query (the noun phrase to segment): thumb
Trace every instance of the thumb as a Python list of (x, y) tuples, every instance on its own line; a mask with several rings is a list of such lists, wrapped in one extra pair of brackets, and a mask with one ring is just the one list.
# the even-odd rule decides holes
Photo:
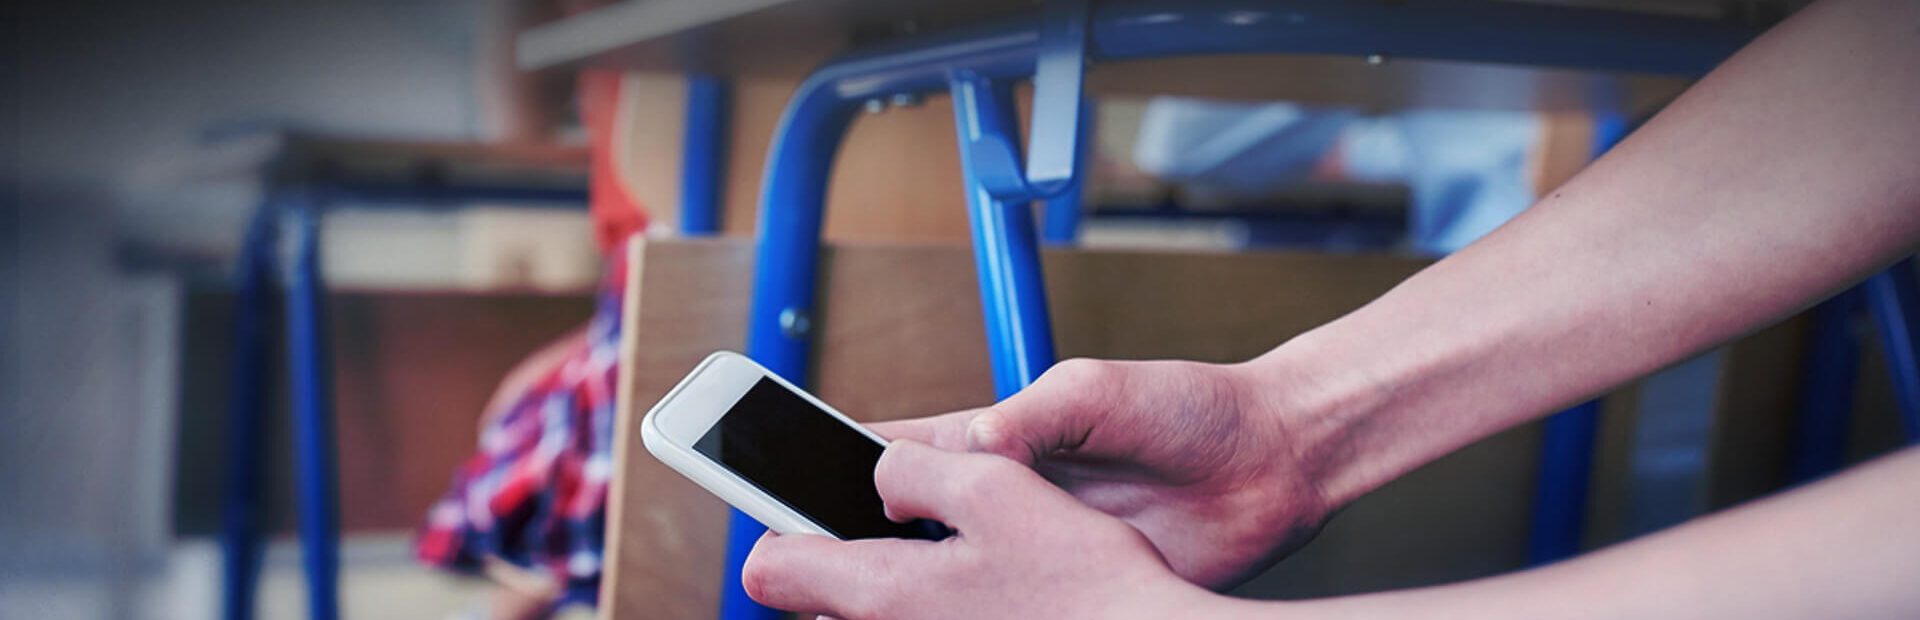
[(1043, 457), (1056, 452), (1073, 450), (1085, 442), (1123, 382), (1117, 369), (1111, 363), (1085, 359), (1075, 359), (1058, 363), (1027, 388), (972, 417), (967, 428), (967, 446), (970, 451), (996, 454), (1030, 466)]
[(778, 535), (769, 532), (758, 541), (742, 567), (741, 577), (743, 588), (752, 599), (767, 606), (794, 612), (864, 617), (876, 615), (866, 612), (876, 606), (875, 596), (895, 591), (906, 570), (921, 561), (923, 547), (913, 544), (925, 542), (887, 539), (840, 541), (820, 536), (800, 534)]

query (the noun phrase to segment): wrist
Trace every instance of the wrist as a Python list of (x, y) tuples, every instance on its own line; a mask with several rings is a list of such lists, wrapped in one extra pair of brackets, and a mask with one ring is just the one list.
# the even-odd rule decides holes
[(1407, 437), (1401, 402), (1418, 378), (1413, 368), (1385, 367), (1394, 355), (1369, 355), (1359, 352), (1366, 346), (1344, 337), (1330, 325), (1295, 338), (1261, 356), (1235, 367), (1244, 376), (1251, 402), (1270, 420), (1280, 444), (1319, 490), (1321, 501), (1332, 511), (1438, 455), (1423, 457), (1414, 448), (1432, 437)]

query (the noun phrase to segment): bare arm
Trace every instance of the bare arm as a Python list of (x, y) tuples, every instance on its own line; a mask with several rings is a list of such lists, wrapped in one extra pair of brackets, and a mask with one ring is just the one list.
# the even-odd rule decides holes
[(1539, 570), (1440, 587), (1298, 603), (1231, 602), (1218, 617), (1409, 618), (1495, 620), (1545, 618), (1740, 618), (1754, 620), (1805, 618), (1920, 618), (1920, 526), (1920, 450), (1910, 449), (1813, 486), (1696, 521), (1632, 542)]
[(1600, 160), (1507, 226), (1416, 276), (1359, 311), (1278, 348), (1251, 365), (1305, 381), (1275, 382), (1275, 411), (1298, 412), (1289, 429), (1325, 461), (1321, 487), (1338, 506), (1426, 462), (1482, 437), (1570, 404), (1792, 313), (1910, 252), (1920, 237), (1920, 2), (1827, 2), (1810, 7), (1739, 53)]

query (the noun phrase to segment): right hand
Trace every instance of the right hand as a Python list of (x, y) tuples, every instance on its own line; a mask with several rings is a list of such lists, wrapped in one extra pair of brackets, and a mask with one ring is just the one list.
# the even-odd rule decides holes
[(909, 438), (949, 450), (995, 453), (1028, 465), (1090, 506), (1124, 520), (1149, 538), (1181, 578), (1222, 590), (1245, 580), (1310, 540), (1332, 509), (1317, 483), (1321, 475), (1309, 451), (1290, 439), (1295, 435), (1247, 367), (1173, 361), (1127, 362), (1076, 359), (1059, 363), (1029, 387), (994, 406), (921, 419), (875, 424), (873, 430), (890, 438)]

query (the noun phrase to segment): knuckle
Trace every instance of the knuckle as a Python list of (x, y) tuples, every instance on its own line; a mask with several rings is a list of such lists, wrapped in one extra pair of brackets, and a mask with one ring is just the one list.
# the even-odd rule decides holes
[(1011, 484), (1015, 484), (1027, 469), (1014, 461), (996, 457), (982, 457), (969, 467), (960, 478), (960, 489), (970, 497), (977, 497), (983, 494), (992, 493)]
[(884, 495), (891, 489), (897, 489), (912, 484), (918, 451), (924, 448), (912, 442), (903, 440), (892, 443), (882, 454), (875, 467), (874, 474), (874, 482), (878, 490)]
[(1072, 358), (1058, 363), (1044, 373), (1042, 379), (1063, 387), (1072, 388), (1098, 384), (1112, 372), (1112, 364), (1106, 361), (1088, 358)]
[(1104, 414), (1122, 377), (1118, 375), (1124, 370), (1117, 362), (1085, 358), (1074, 358), (1062, 362), (1049, 369), (1033, 387), (1044, 390), (1047, 416), (1057, 421), (1083, 420)]

